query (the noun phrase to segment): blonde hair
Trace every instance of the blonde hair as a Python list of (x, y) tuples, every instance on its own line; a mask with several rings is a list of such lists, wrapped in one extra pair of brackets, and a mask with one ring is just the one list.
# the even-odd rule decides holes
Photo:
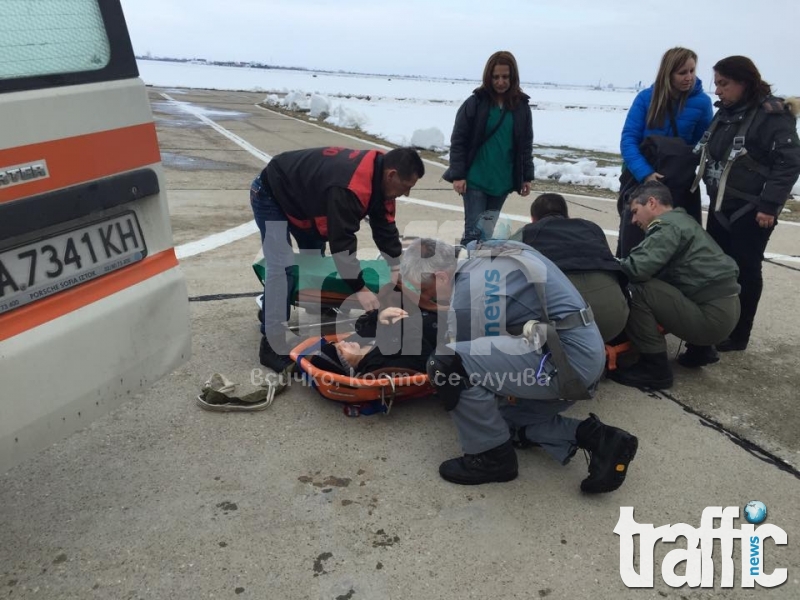
[(690, 59), (697, 61), (697, 56), (695, 52), (689, 49), (681, 47), (674, 47), (665, 52), (662, 58), (655, 82), (646, 122), (648, 128), (659, 128), (664, 126), (671, 112), (677, 114), (682, 110), (687, 98), (692, 93), (693, 88), (685, 92), (677, 92), (672, 85), (672, 75)]

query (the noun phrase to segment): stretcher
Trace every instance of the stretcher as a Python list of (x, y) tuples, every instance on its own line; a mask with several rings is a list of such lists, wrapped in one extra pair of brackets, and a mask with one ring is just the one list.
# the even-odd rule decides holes
[(607, 371), (613, 371), (618, 368), (617, 361), (620, 355), (630, 352), (633, 348), (630, 341), (626, 341), (616, 345), (605, 344), (605, 352), (607, 364)]
[[(605, 352), (608, 371), (615, 371), (618, 367), (617, 362), (619, 357), (624, 354), (631, 352), (634, 348), (630, 341), (625, 341), (615, 345), (605, 344)], [(658, 325), (658, 330), (662, 335), (666, 335), (666, 330), (660, 325)]]
[[(315, 367), (306, 357), (319, 349), (323, 341), (338, 341), (350, 334), (332, 335), (322, 337), (312, 337), (303, 341), (289, 353), (298, 370), (309, 384), (324, 398), (341, 403), (345, 415), (353, 417), (374, 414), (388, 414), (395, 401), (399, 401), (430, 396), (434, 391), (426, 374), (411, 370), (389, 369), (385, 372), (377, 371), (361, 377), (351, 377), (335, 374)], [(333, 257), (296, 253), (293, 274), (294, 287), (289, 291), (292, 305), (307, 308), (360, 308), (358, 304), (347, 305), (346, 300), (353, 293), (347, 283), (340, 278)], [(365, 285), (376, 294), (380, 288), (391, 281), (390, 268), (384, 259), (362, 260), (360, 262)], [(262, 258), (252, 265), (256, 275), (263, 285), (266, 275), (265, 262)]]
[(310, 338), (302, 342), (290, 352), (290, 356), (296, 363), (296, 368), (310, 385), (323, 397), (343, 404), (343, 413), (351, 417), (380, 413), (389, 414), (395, 401), (426, 397), (435, 393), (427, 374), (415, 371), (390, 368), (369, 373), (359, 377), (350, 377), (329, 372), (312, 365), (307, 356), (318, 350), (324, 341), (334, 342), (346, 338), (349, 334), (334, 334), (319, 338)]

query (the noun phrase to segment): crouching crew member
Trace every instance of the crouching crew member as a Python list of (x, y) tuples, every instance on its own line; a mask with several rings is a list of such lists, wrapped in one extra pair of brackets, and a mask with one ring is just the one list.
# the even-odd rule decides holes
[(454, 248), (434, 239), (415, 240), (401, 258), (402, 278), (423, 290), (434, 286), (436, 298), (450, 297), (448, 332), (450, 343), (440, 346), (428, 362), (428, 374), (456, 424), (464, 456), (442, 462), (439, 472), (444, 479), (459, 484), (478, 484), (513, 480), (519, 474), (515, 447), (538, 445), (565, 465), (580, 447), (591, 453), (588, 477), (582, 481), (581, 490), (591, 493), (612, 491), (622, 485), (639, 443), (634, 435), (604, 424), (594, 415), (582, 421), (560, 415), (578, 399), (589, 399), (604, 367), (604, 345), (590, 309), (564, 274), (549, 260), (522, 242), (492, 240), (471, 248), (470, 257), (457, 267)]
[(698, 367), (717, 362), (719, 357), (712, 345), (726, 339), (737, 323), (740, 310), (739, 300), (738, 267), (692, 217), (680, 208), (673, 209), (670, 191), (663, 183), (653, 181), (642, 184), (632, 195), (630, 206), (633, 222), (646, 231), (645, 239), (620, 264), (630, 281), (631, 307), (626, 332), (640, 353), (640, 360), (630, 367), (612, 371), (608, 376), (623, 385), (655, 389), (670, 388), (673, 382), (672, 370), (668, 361), (665, 337), (658, 332), (659, 323), (668, 332), (687, 342), (687, 350), (677, 361), (685, 366)]
[(559, 194), (547, 193), (537, 197), (531, 205), (531, 222), (521, 230), (521, 240), (535, 249), (552, 261), (566, 275), (590, 306), (604, 342), (609, 342), (622, 332), (627, 322), (629, 311), (626, 288), (627, 280), (623, 274), (619, 263), (611, 252), (605, 235), (598, 225), (588, 220), (569, 217), (566, 199)]

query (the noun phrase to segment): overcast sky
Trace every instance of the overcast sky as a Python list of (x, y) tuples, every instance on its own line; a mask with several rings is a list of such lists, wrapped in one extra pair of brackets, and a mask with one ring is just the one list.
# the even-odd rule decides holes
[(316, 69), (480, 79), (487, 56), (501, 48), (515, 53), (523, 81), (614, 85), (652, 84), (663, 51), (678, 44), (692, 49), (699, 54), (698, 73), (708, 90), (714, 62), (728, 55), (743, 54), (753, 59), (764, 77), (782, 95), (800, 95), (800, 71), (796, 49), (800, 4), (799, 0), (727, 0), (449, 0), (233, 0), (206, 2), (183, 0), (122, 0), (136, 54), (248, 61)]

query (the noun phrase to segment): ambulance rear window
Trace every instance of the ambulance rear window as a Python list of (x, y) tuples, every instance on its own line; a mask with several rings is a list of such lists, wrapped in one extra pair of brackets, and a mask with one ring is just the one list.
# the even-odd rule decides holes
[(97, 0), (3, 0), (0, 21), (0, 79), (12, 79), (101, 70), (108, 65), (111, 57), (111, 49), (102, 13)]

